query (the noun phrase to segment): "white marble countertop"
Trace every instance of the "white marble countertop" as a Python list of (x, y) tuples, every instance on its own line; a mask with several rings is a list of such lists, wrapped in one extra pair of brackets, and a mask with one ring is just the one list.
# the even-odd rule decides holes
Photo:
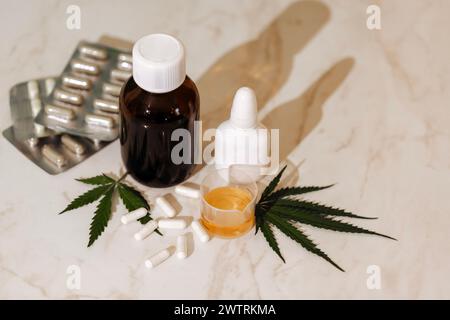
[[(198, 84), (202, 95), (202, 110), (219, 115), (228, 112), (230, 95), (239, 85), (252, 85), (258, 93), (262, 121), (271, 127), (281, 127), (282, 153), (299, 165), (300, 183), (320, 185), (337, 182), (337, 186), (309, 197), (365, 215), (380, 217), (374, 221), (354, 221), (361, 225), (398, 238), (397, 242), (375, 237), (307, 229), (316, 241), (346, 272), (342, 273), (282, 235), (278, 235), (286, 265), (273, 253), (261, 235), (250, 234), (235, 240), (214, 239), (205, 245), (196, 241), (193, 254), (186, 260), (171, 259), (152, 271), (144, 267), (145, 258), (174, 241), (174, 236), (154, 236), (137, 243), (132, 236), (139, 225), (121, 226), (119, 216), (126, 209), (119, 203), (105, 232), (91, 249), (86, 247), (94, 205), (62, 215), (56, 215), (71, 199), (88, 189), (74, 178), (93, 176), (101, 172), (118, 174), (121, 165), (118, 140), (82, 164), (58, 176), (51, 176), (36, 167), (2, 137), (0, 143), (0, 298), (81, 298), (224, 299), (369, 298), (450, 298), (449, 258), (450, 112), (449, 107), (450, 47), (446, 31), (450, 28), (448, 1), (375, 1), (382, 9), (382, 30), (368, 30), (366, 9), (373, 1), (206, 1), (78, 1), (81, 11), (81, 30), (66, 29), (67, 9), (71, 1), (41, 1), (9, 1), (2, 5), (0, 16), (2, 41), (0, 67), (0, 126), (2, 130), (10, 125), (8, 90), (17, 82), (59, 74), (75, 45), (82, 39), (94, 41), (105, 34), (132, 41), (147, 33), (168, 31), (184, 41), (188, 54), (188, 72)], [(81, 289), (67, 288), (68, 266), (79, 266), (81, 273)], [(381, 289), (366, 286), (373, 265), (380, 267)], [(195, 202), (183, 199), (183, 215), (199, 215)], [(150, 197), (163, 191), (139, 187)]]

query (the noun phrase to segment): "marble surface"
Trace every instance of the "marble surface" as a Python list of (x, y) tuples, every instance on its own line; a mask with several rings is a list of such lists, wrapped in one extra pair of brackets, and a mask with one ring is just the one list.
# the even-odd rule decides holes
[[(282, 263), (267, 245), (261, 234), (249, 234), (234, 241), (215, 239), (205, 244), (195, 241), (193, 255), (182, 261), (172, 258), (154, 270), (144, 268), (144, 259), (175, 240), (173, 234), (162, 237), (154, 235), (142, 242), (132, 239), (139, 225), (121, 226), (119, 217), (125, 209), (119, 203), (106, 231), (91, 249), (86, 247), (93, 206), (59, 216), (58, 212), (74, 197), (87, 189), (74, 178), (96, 175), (101, 171), (117, 175), (122, 168), (117, 141), (84, 163), (59, 176), (50, 176), (31, 163), (2, 137), (0, 143), (0, 298), (51, 298), (254, 299), (335, 298), (339, 299), (422, 298), (450, 298), (450, 283), (447, 279), (450, 265), (450, 205), (448, 198), (450, 179), (450, 114), (449, 107), (450, 47), (448, 40), (450, 1), (379, 1), (333, 0), (319, 2), (261, 1), (77, 1), (81, 9), (81, 30), (68, 30), (66, 9), (72, 1), (9, 1), (2, 5), (0, 16), (2, 41), (0, 67), (0, 129), (10, 126), (8, 91), (16, 82), (59, 74), (71, 51), (80, 39), (95, 40), (106, 34), (132, 41), (147, 33), (168, 31), (182, 39), (188, 51), (188, 72), (198, 84), (202, 95), (202, 117), (211, 128), (227, 114), (233, 90), (242, 85), (252, 85), (258, 93), (261, 121), (270, 127), (281, 129), (281, 154), (297, 164), (301, 184), (337, 184), (333, 188), (307, 197), (380, 219), (373, 221), (356, 221), (361, 225), (398, 238), (397, 242), (380, 238), (307, 229), (317, 242), (346, 272), (342, 273), (281, 235), (277, 234), (286, 262)], [(368, 30), (366, 8), (373, 2), (381, 7), (382, 30)], [(72, 290), (66, 284), (72, 264), (81, 268), (81, 287)], [(371, 289), (367, 285), (371, 266), (379, 266), (381, 289)], [(193, 200), (181, 200), (184, 207), (182, 215), (198, 216), (198, 206)], [(164, 191), (138, 187), (150, 198)]]

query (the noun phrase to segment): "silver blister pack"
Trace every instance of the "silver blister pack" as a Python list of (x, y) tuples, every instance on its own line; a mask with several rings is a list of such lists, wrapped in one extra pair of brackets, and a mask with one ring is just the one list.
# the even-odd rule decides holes
[(130, 53), (96, 43), (81, 42), (74, 51), (62, 74), (56, 81), (55, 86), (50, 95), (44, 99), (42, 109), (36, 117), (35, 122), (53, 130), (103, 141), (111, 141), (117, 138), (119, 133), (119, 103), (118, 99), (122, 85), (132, 74), (132, 62)]
[(20, 140), (24, 140), (35, 137), (46, 137), (55, 133), (41, 125), (34, 123), (34, 119), (42, 108), (43, 101), (53, 89), (55, 84), (56, 78), (54, 77), (47, 78), (27, 81), (15, 85), (11, 88), (9, 93), (10, 103), (10, 111), (16, 138)]
[(45, 98), (47, 93), (52, 91), (50, 87), (55, 83), (55, 78), (47, 78), (43, 79), (33, 80), (15, 85), (10, 91), (10, 105), (13, 122), (12, 126), (3, 131), (3, 136), (28, 158), (45, 171), (53, 175), (63, 172), (80, 163), (110, 143), (97, 140), (92, 140), (88, 138), (74, 136), (66, 133), (60, 134), (34, 123), (34, 115), (38, 113), (44, 104), (41, 103)]

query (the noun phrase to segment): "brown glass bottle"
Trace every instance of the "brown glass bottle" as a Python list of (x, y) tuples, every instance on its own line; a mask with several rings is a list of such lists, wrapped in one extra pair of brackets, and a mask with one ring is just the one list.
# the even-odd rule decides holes
[[(199, 93), (194, 83), (187, 75), (182, 85), (170, 92), (162, 93), (153, 93), (146, 91), (138, 86), (132, 76), (126, 83), (122, 89), (120, 97), (121, 128), (120, 139), (122, 159), (129, 173), (138, 181), (150, 187), (168, 187), (181, 183), (190, 176), (194, 168), (194, 121), (199, 120)], [(180, 141), (171, 141), (172, 132), (179, 128), (187, 129), (191, 134), (190, 163), (175, 164), (171, 158), (172, 149)]]

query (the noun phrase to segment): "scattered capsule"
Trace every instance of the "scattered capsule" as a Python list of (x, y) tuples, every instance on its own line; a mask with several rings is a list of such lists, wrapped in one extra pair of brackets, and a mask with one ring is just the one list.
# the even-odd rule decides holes
[(90, 58), (101, 60), (103, 60), (107, 59), (108, 55), (106, 50), (94, 47), (88, 46), (82, 46), (80, 49), (81, 54), (82, 54)]
[(112, 96), (117, 97), (120, 95), (121, 87), (121, 86), (109, 83), (104, 83), (103, 86), (103, 92)]
[(187, 227), (187, 223), (185, 219), (177, 218), (173, 219), (159, 219), (158, 222), (158, 228), (167, 229), (184, 229)]
[(179, 195), (191, 198), (197, 199), (201, 196), (199, 188), (193, 187), (195, 186), (181, 185), (177, 185), (175, 188), (175, 193), (179, 194)]
[(166, 215), (167, 216), (170, 218), (174, 217), (176, 214), (176, 210), (164, 196), (160, 196), (155, 199), (155, 201), (156, 203)]
[(45, 111), (47, 115), (51, 116), (57, 119), (66, 120), (70, 120), (74, 119), (75, 115), (74, 111), (68, 108), (47, 104), (45, 107)]
[(166, 260), (170, 257), (172, 253), (171, 252), (170, 247), (167, 248), (159, 252), (151, 257), (145, 261), (145, 266), (148, 268), (153, 268), (160, 264)]
[(94, 107), (99, 110), (109, 112), (118, 113), (119, 111), (119, 106), (117, 102), (103, 99), (95, 99), (94, 102)]
[(201, 222), (198, 220), (194, 220), (191, 224), (191, 226), (194, 232), (197, 236), (201, 242), (208, 242), (210, 239), (210, 237), (208, 233)]
[(115, 79), (117, 81), (124, 82), (128, 80), (132, 75), (133, 74), (129, 71), (125, 71), (117, 69), (113, 69), (112, 71), (111, 69), (111, 78)]
[(119, 61), (117, 65), (118, 69), (126, 71), (131, 71), (132, 69), (132, 63), (125, 61)]
[(67, 103), (75, 105), (81, 105), (83, 102), (83, 97), (81, 94), (70, 92), (60, 89), (55, 89), (53, 92), (53, 97), (57, 100)]
[(39, 98), (39, 86), (37, 81), (30, 81), (27, 83), (27, 87), (29, 99), (35, 99)]
[(49, 160), (58, 167), (60, 168), (64, 166), (66, 164), (66, 160), (64, 156), (52, 147), (49, 145), (44, 145), (42, 148), (42, 154)]
[(63, 145), (69, 149), (69, 150), (77, 155), (81, 155), (85, 153), (86, 149), (84, 145), (76, 140), (70, 136), (66, 134), (63, 134), (61, 137), (61, 141)]
[(140, 208), (130, 212), (127, 214), (121, 217), (121, 221), (123, 224), (127, 224), (131, 222), (136, 221), (146, 215), (148, 211), (147, 209), (142, 207), (143, 208)]
[(123, 61), (127, 62), (132, 63), (132, 57), (131, 55), (122, 53), (118, 55), (118, 59), (119, 61)]
[(185, 259), (187, 256), (187, 237), (185, 234), (177, 236), (177, 239), (176, 254), (179, 259)]
[(102, 115), (91, 114), (87, 114), (85, 117), (85, 122), (89, 125), (97, 126), (102, 127), (109, 128), (113, 128), (115, 124), (114, 119), (108, 116)]
[(55, 80), (52, 78), (47, 78), (45, 81), (46, 96), (47, 95), (51, 95), (49, 94), (53, 91), (55, 84)]
[(151, 220), (138, 232), (134, 234), (134, 236), (135, 240), (140, 241), (146, 238), (147, 237), (157, 229), (158, 225), (156, 221), (155, 220)]
[(92, 82), (88, 79), (76, 76), (72, 76), (66, 75), (62, 77), (62, 82), (64, 86), (71, 88), (79, 89), (84, 90), (90, 90), (92, 87)]
[(100, 73), (100, 69), (97, 65), (87, 62), (77, 59), (75, 59), (71, 61), (71, 69), (77, 72), (95, 76), (99, 74)]

